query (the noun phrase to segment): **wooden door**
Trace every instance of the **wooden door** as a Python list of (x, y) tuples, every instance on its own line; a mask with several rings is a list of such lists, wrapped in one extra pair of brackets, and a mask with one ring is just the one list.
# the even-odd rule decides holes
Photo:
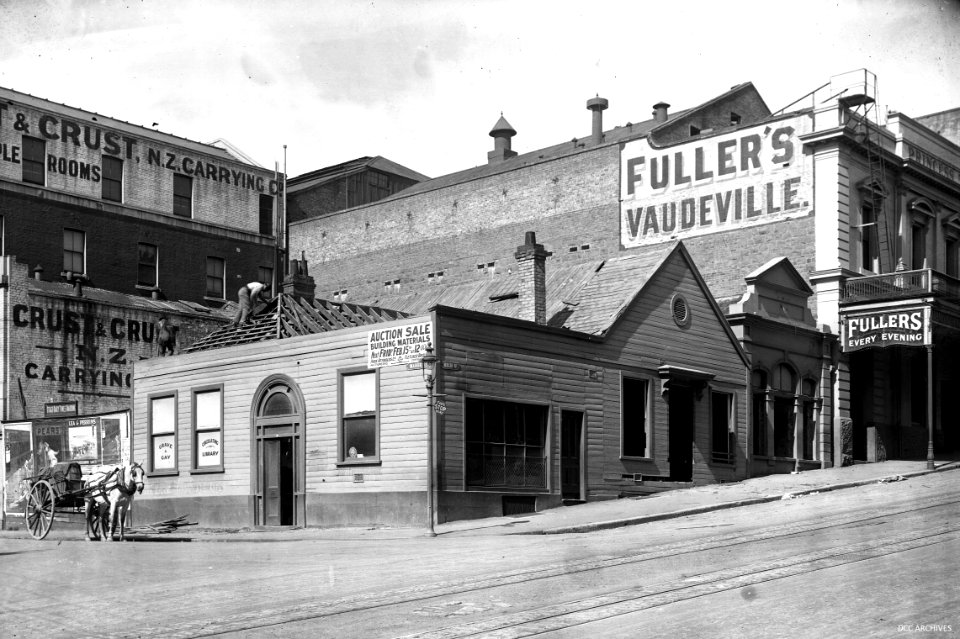
[(563, 410), (561, 415), (561, 495), (563, 499), (580, 500), (584, 498), (582, 488), (582, 471), (581, 467), (584, 413), (577, 411), (571, 411)]
[(694, 394), (689, 388), (678, 385), (672, 385), (669, 392), (669, 445), (670, 477), (672, 481), (688, 482), (692, 481), (693, 459), (694, 405)]
[(264, 525), (270, 526), (293, 525), (293, 446), (291, 437), (281, 437), (263, 439), (263, 477)]

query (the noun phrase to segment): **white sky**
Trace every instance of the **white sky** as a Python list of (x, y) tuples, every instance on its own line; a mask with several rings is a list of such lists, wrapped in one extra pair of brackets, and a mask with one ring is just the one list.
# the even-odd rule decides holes
[(771, 109), (778, 110), (842, 72), (865, 67), (878, 75), (879, 102), (914, 117), (960, 106), (960, 1), (956, 0), (488, 0), (99, 0), (0, 0), (0, 86), (106, 115), (206, 143), (222, 136), (268, 169), (283, 161), (286, 143), (288, 175), (296, 175), (366, 155), (380, 155), (432, 177), (484, 164), (494, 141), (487, 135), (502, 113), (518, 132), (512, 148), (521, 153), (590, 134), (591, 120), (585, 102), (597, 94), (610, 100), (603, 128), (650, 119), (651, 106), (662, 99), (678, 111), (702, 103), (741, 82), (753, 81)]

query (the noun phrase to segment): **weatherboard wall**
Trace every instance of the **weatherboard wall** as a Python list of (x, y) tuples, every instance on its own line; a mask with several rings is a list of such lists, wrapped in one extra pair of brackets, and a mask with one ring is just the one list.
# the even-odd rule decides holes
[[(262, 381), (275, 374), (286, 375), (297, 385), (304, 399), (304, 458), (300, 460), (305, 488), (306, 521), (297, 524), (316, 526), (355, 524), (422, 524), (425, 518), (426, 442), (427, 420), (423, 381), (419, 370), (408, 371), (404, 365), (379, 368), (380, 463), (342, 465), (338, 456), (338, 371), (365, 368), (368, 331), (372, 325), (320, 334), (199, 352), (138, 365), (135, 372), (134, 429), (134, 453), (136, 459), (147, 459), (148, 397), (160, 394), (177, 392), (178, 474), (148, 476), (148, 486), (137, 506), (154, 517), (164, 518), (187, 511), (203, 525), (253, 525), (256, 472), (252, 426), (254, 397)], [(223, 385), (223, 473), (191, 474), (191, 389), (218, 384)], [(378, 329), (412, 322), (376, 323)]]

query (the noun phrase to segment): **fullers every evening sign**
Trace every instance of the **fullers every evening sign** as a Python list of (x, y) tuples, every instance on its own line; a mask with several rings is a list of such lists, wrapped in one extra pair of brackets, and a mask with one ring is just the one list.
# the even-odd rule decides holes
[(424, 355), (428, 346), (432, 344), (432, 325), (431, 322), (403, 325), (368, 331), (368, 368), (379, 368), (385, 366), (400, 365), (419, 361)]
[(925, 346), (932, 343), (930, 325), (930, 308), (926, 307), (917, 309), (899, 309), (845, 317), (843, 321), (843, 350), (847, 352), (874, 347), (901, 346)]

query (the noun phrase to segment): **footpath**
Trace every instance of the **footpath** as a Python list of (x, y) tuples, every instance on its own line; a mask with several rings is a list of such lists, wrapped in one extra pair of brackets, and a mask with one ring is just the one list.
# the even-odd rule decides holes
[[(872, 484), (902, 481), (935, 472), (945, 472), (960, 469), (960, 460), (937, 460), (932, 471), (928, 469), (926, 461), (890, 461), (759, 477), (734, 483), (716, 484), (662, 492), (652, 496), (626, 498), (559, 507), (523, 515), (456, 521), (437, 525), (434, 530), (438, 536), (487, 536), (521, 534), (564, 534), (589, 532), (792, 498)], [(206, 529), (186, 526), (171, 534), (140, 536), (143, 541), (274, 541), (360, 539), (391, 539), (424, 537), (426, 530), (415, 528), (360, 528)], [(75, 521), (61, 521), (59, 514), (47, 539), (83, 541), (83, 524)], [(20, 520), (10, 519), (7, 527), (20, 529), (0, 531), (0, 539), (30, 539)]]

